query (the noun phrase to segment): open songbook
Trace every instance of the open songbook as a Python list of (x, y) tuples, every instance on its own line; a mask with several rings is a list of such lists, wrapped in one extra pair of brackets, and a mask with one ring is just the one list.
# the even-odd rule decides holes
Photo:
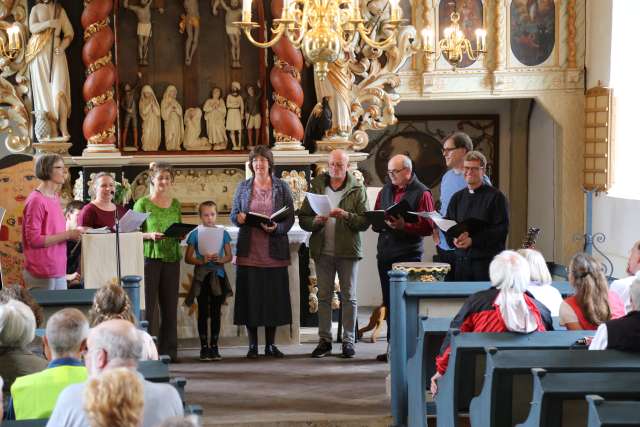
[(436, 211), (431, 212), (410, 212), (413, 214), (422, 217), (431, 219), (438, 228), (444, 232), (446, 236), (452, 239), (456, 238), (465, 232), (469, 233), (472, 237), (477, 232), (486, 228), (489, 224), (485, 221), (475, 218), (469, 218), (459, 223), (449, 219), (444, 218)]
[(262, 224), (270, 225), (281, 222), (285, 220), (289, 214), (289, 206), (285, 206), (280, 209), (269, 216), (263, 214), (252, 212), (248, 212), (246, 218), (245, 224), (259, 227), (261, 223)]
[(390, 216), (397, 217), (403, 217), (406, 223), (416, 223), (418, 220), (418, 214), (409, 211), (410, 207), (406, 199), (403, 199), (385, 210), (376, 210), (366, 211), (365, 215), (375, 230), (380, 230), (388, 228), (385, 222), (385, 219)]

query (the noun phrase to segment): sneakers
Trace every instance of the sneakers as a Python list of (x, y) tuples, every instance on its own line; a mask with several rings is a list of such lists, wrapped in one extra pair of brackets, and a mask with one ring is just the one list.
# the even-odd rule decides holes
[(258, 357), (258, 350), (257, 346), (253, 345), (250, 345), (246, 357), (250, 359), (257, 359)]
[(219, 352), (218, 347), (219, 346), (212, 346), (209, 348), (208, 355), (208, 360), (215, 361), (223, 360)]
[(311, 357), (316, 358), (321, 358), (331, 354), (332, 348), (332, 344), (329, 342), (322, 340), (321, 340), (317, 347), (314, 350), (311, 355)]
[(273, 344), (265, 346), (265, 356), (269, 357), (278, 358), (284, 358), (285, 355), (274, 345)]
[(345, 358), (352, 358), (355, 356), (355, 352), (354, 345), (351, 343), (346, 342), (342, 344), (342, 357)]
[(209, 348), (207, 347), (201, 347), (199, 359), (201, 361), (205, 361), (209, 360)]

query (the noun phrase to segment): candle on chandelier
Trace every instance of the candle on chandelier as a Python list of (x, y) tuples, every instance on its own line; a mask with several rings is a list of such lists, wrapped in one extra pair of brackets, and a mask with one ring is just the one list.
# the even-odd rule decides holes
[(391, 20), (399, 20), (400, 18), (400, 12), (399, 1), (401, 0), (388, 0), (391, 5)]
[(289, 4), (289, 0), (283, 0), (283, 6), (281, 15), (281, 19), (286, 19), (288, 18)]
[(242, 5), (242, 21), (245, 22), (250, 22), (251, 20), (251, 8), (252, 0), (243, 0)]
[(424, 27), (421, 31), (423, 46), (423, 50), (428, 51), (432, 51), (431, 36), (431, 29), (428, 27)]
[(17, 24), (13, 24), (7, 29), (8, 41), (8, 48), (11, 50), (16, 50), (20, 49), (19, 43), (20, 45), (19, 38), (20, 29)]
[(480, 28), (475, 31), (476, 37), (476, 50), (484, 52), (486, 49), (486, 31)]

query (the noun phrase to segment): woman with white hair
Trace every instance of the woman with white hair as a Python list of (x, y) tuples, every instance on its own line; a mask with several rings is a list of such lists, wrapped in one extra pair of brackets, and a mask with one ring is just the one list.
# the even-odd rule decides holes
[(525, 258), (529, 265), (530, 271), (530, 281), (527, 290), (533, 297), (544, 304), (550, 311), (552, 316), (557, 317), (559, 314), (559, 309), (563, 300), (559, 291), (551, 285), (552, 279), (544, 258), (540, 252), (532, 249), (519, 249), (517, 252)]
[[(514, 251), (506, 250), (495, 256), (489, 267), (489, 272), (492, 288), (471, 295), (451, 322), (450, 329), (459, 329), (461, 333), (472, 332), (505, 332), (528, 333), (553, 329), (551, 316), (549, 310), (540, 302), (529, 296), (526, 291), (530, 276), (529, 266), (526, 260)], [(450, 334), (448, 333), (441, 348), (440, 354), (436, 359), (436, 373), (431, 380), (431, 390), (434, 395), (437, 391), (437, 380), (446, 372), (450, 351)]]
[(44, 370), (47, 366), (47, 361), (37, 356), (26, 348), (32, 342), (35, 336), (36, 323), (34, 314), (28, 306), (21, 302), (12, 299), (0, 306), (0, 375), (4, 380), (3, 392), (7, 395), (15, 378)]

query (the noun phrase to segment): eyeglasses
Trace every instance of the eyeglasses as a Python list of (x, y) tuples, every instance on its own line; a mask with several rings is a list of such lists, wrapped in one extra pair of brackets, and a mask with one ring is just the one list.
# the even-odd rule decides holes
[(400, 169), (395, 169), (387, 170), (387, 174), (390, 176), (395, 176), (397, 175), (404, 170), (408, 168), (404, 167)]

